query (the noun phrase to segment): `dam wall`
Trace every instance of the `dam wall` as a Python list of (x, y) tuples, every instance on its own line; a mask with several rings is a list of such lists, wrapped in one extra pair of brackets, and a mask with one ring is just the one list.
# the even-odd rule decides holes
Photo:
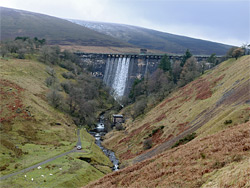
[[(147, 74), (152, 74), (156, 70), (163, 55), (152, 55), (140, 54), (142, 55), (134, 54), (104, 54), (82, 53), (75, 53), (80, 56), (82, 61), (80, 65), (84, 66), (88, 66), (93, 75), (94, 76), (103, 80), (104, 83), (112, 89), (113, 94), (116, 99), (121, 98), (128, 95), (136, 78), (141, 79)], [(169, 56), (171, 62), (174, 62), (176, 60), (181, 60), (183, 56), (179, 56)], [(196, 56), (197, 62), (207, 60), (208, 56)]]

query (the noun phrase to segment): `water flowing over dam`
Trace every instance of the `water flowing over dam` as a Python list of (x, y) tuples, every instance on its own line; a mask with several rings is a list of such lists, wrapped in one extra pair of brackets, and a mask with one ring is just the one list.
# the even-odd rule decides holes
[[(122, 99), (123, 96), (128, 96), (131, 89), (135, 80), (136, 79), (140, 79), (144, 77), (147, 73), (152, 74), (156, 70), (163, 55), (133, 54), (103, 54), (87, 53), (83, 53), (77, 52), (79, 53), (75, 53), (80, 56), (82, 61), (79, 65), (84, 67), (87, 65), (91, 67), (92, 75), (98, 78), (102, 79), (105, 84), (112, 89), (112, 95), (117, 99)], [(176, 60), (181, 60), (183, 56), (177, 55), (169, 56), (170, 61), (174, 62)], [(207, 59), (210, 56), (195, 56), (198, 61), (199, 62)]]
[(108, 58), (106, 63), (106, 67), (103, 80), (106, 85), (112, 88), (114, 93), (114, 97), (117, 98), (124, 96), (125, 91), (128, 79), (128, 74), (130, 63), (130, 58), (128, 57), (123, 57), (121, 58)]

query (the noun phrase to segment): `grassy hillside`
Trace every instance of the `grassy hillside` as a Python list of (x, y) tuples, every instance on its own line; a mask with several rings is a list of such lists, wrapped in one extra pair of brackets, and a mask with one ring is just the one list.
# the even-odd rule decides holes
[(66, 45), (70, 45), (97, 46), (111, 46), (126, 47), (132, 45), (125, 43), (106, 35), (96, 32), (87, 28), (62, 19), (46, 15), (8, 8), (1, 7), (1, 40), (14, 39), (18, 36), (25, 36), (32, 37), (45, 38), (49, 44)]
[[(105, 146), (115, 151), (117, 155), (123, 164), (139, 162), (162, 152), (170, 148), (180, 139), (190, 134), (195, 131), (199, 138), (208, 135), (249, 120), (249, 105), (250, 97), (249, 93), (250, 83), (249, 73), (250, 67), (249, 63), (250, 56), (244, 56), (237, 60), (233, 59), (229, 59), (218, 66), (207, 72), (202, 76), (184, 87), (179, 89), (173, 93), (158, 105), (143, 116), (139, 117), (135, 121), (129, 120), (125, 123), (126, 130), (122, 131), (113, 131), (106, 135)], [(146, 140), (151, 140), (152, 144), (152, 149), (144, 150), (144, 144)]]
[[(38, 62), (29, 60), (7, 59), (0, 59), (0, 107), (0, 142), (0, 170), (1, 176), (18, 171), (74, 148), (77, 140), (76, 131), (76, 127), (70, 117), (49, 105), (46, 96), (48, 89), (45, 84), (45, 80), (49, 76), (46, 70), (46, 65)], [(43, 165), (41, 170), (35, 169), (27, 173), (27, 180), (23, 174), (1, 181), (0, 187), (34, 187), (40, 185), (47, 187), (75, 187), (86, 184), (92, 180), (102, 177), (105, 173), (110, 172), (112, 164), (99, 148), (94, 143), (94, 138), (85, 131), (81, 130), (84, 153), (73, 153)], [(65, 81), (61, 74), (69, 71), (54, 65), (57, 78), (61, 81)], [(86, 157), (91, 159), (91, 163), (80, 160), (79, 157)], [(36, 180), (31, 182), (31, 176)], [(51, 172), (54, 176), (48, 176)], [(40, 176), (44, 174), (46, 178)]]
[(170, 187), (176, 187), (195, 188), (201, 187), (205, 188), (212, 187), (228, 187), (233, 188), (246, 187), (250, 187), (249, 178), (250, 180), (250, 130), (249, 132), (250, 122), (239, 125), (235, 125), (215, 134), (201, 138), (197, 138), (190, 142), (177, 148), (172, 149), (154, 157), (121, 170), (107, 175), (103, 178), (93, 183), (89, 184), (86, 188), (96, 187), (97, 188), (108, 187), (112, 188), (121, 187), (157, 187), (161, 188)]
[[(108, 134), (105, 145), (114, 150), (123, 164), (129, 164), (131, 165), (117, 172), (109, 174), (97, 181), (85, 187), (163, 187), (185, 187), (189, 188), (200, 187), (250, 187), (250, 125), (249, 121), (250, 113), (249, 103), (250, 99), (250, 77), (249, 73), (250, 67), (249, 62), (250, 56), (244, 56), (237, 60), (233, 59), (229, 59), (213, 69), (208, 71), (201, 77), (182, 88), (174, 92), (161, 103), (146, 114), (133, 122), (129, 120), (125, 123), (126, 129), (123, 131), (113, 131)], [(194, 139), (185, 144), (171, 148), (179, 140), (188, 135), (194, 132), (198, 135)], [(153, 144), (153, 148), (146, 150), (143, 148), (143, 144), (146, 139), (151, 139)]]
[(193, 54), (198, 55), (209, 55), (215, 53), (218, 55), (225, 55), (228, 50), (231, 46), (213, 42), (187, 37), (166, 33), (144, 28), (133, 26), (121, 24), (117, 24), (97, 22), (92, 22), (77, 20), (71, 20), (72, 22), (89, 28), (99, 32), (113, 37), (128, 43), (144, 48), (157, 50), (169, 53), (181, 54), (185, 53), (186, 49), (189, 49)]

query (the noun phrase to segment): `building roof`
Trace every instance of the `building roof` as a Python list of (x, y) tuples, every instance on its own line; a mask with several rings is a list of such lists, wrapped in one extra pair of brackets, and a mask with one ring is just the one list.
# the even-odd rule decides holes
[(116, 118), (123, 118), (123, 115), (117, 114), (113, 114), (113, 117)]

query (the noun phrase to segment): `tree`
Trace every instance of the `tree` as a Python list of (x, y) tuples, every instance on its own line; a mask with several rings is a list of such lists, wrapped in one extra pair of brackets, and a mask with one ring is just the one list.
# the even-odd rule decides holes
[(211, 54), (207, 61), (213, 65), (211, 66), (215, 66), (216, 64), (216, 54), (214, 53), (212, 54)]
[(178, 83), (180, 87), (181, 85), (181, 87), (188, 83), (192, 81), (200, 74), (198, 70), (198, 66), (196, 58), (192, 57), (188, 59), (185, 64), (183, 68), (181, 73), (179, 82)]
[(137, 101), (136, 102), (133, 107), (133, 109), (132, 118), (134, 119), (140, 115), (143, 114), (147, 106), (147, 99), (145, 97), (141, 97), (141, 99)]
[(2, 44), (1, 43), (0, 49), (0, 53), (2, 57), (4, 57), (8, 54), (8, 50), (6, 46)]
[(236, 48), (237, 50), (237, 47), (234, 47), (230, 48), (227, 52), (226, 57), (228, 58), (232, 58), (233, 56), (233, 52)]
[(63, 98), (62, 96), (57, 90), (53, 89), (47, 94), (47, 98), (50, 104), (56, 108), (57, 108), (61, 105)]
[(244, 44), (243, 44), (241, 48), (244, 50), (244, 55), (250, 55), (250, 44), (246, 44), (248, 43)]
[(183, 67), (187, 60), (188, 59), (191, 57), (192, 57), (192, 55), (189, 50), (190, 49), (187, 49), (182, 59), (180, 66)]
[(180, 66), (181, 62), (179, 61), (175, 61), (173, 64), (173, 69), (172, 67), (173, 71), (172, 69), (173, 80), (175, 84), (177, 83), (180, 77), (180, 76), (182, 69), (181, 64)]
[(168, 56), (167, 57), (166, 53), (160, 61), (158, 68), (162, 69), (164, 72), (170, 71), (168, 72), (172, 73), (171, 63)]
[(143, 94), (142, 88), (141, 85), (142, 87), (141, 83), (143, 82), (143, 79), (141, 80), (137, 78), (134, 80), (133, 86), (132, 84), (132, 88), (130, 92), (129, 97), (133, 102), (135, 101), (136, 97), (142, 94)]
[(148, 90), (149, 94), (156, 93), (158, 93), (161, 97), (165, 96), (165, 92), (171, 89), (169, 84), (171, 83), (171, 76), (169, 72), (165, 72), (161, 69), (157, 69), (150, 77), (150, 79), (148, 81)]
[(43, 46), (40, 50), (40, 56), (39, 60), (44, 63), (49, 64), (47, 63), (54, 64), (58, 64), (59, 61), (60, 49), (58, 46), (53, 47)]
[(244, 55), (244, 49), (240, 48), (237, 48), (233, 50), (232, 55), (233, 58), (236, 58), (236, 60), (240, 57)]

